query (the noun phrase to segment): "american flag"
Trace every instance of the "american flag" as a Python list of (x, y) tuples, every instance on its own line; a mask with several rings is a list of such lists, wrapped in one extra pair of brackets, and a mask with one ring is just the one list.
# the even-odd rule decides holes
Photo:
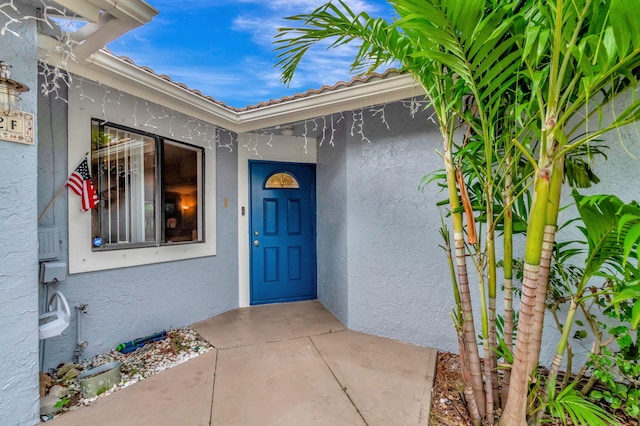
[(83, 160), (69, 177), (66, 184), (74, 193), (81, 197), (81, 207), (82, 211), (86, 211), (95, 207), (99, 200), (92, 183), (86, 156)]

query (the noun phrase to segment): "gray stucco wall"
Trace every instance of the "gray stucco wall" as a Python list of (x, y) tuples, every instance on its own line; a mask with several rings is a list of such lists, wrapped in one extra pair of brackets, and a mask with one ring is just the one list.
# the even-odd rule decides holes
[(441, 159), (434, 151), (440, 147), (440, 135), (436, 124), (428, 119), (428, 112), (421, 112), (412, 117), (409, 110), (400, 103), (386, 105), (385, 116), (390, 128), (382, 122), (380, 114), (374, 117), (370, 110), (365, 110), (363, 132), (369, 143), (359, 133), (359, 111), (355, 114), (356, 125), (352, 133), (354, 114), (345, 114), (346, 122), (336, 133), (335, 147), (327, 145), (318, 150), (318, 261), (320, 301), (352, 329), (451, 351), (457, 351), (456, 339), (449, 315), (453, 301), (445, 255), (439, 247), (440, 214), (434, 203), (446, 197), (434, 184), (419, 192), (419, 184), (424, 175), (442, 167)]
[[(318, 292), (321, 302), (350, 328), (458, 353), (457, 342), (450, 316), (453, 301), (449, 274), (444, 252), (438, 247), (442, 242), (438, 230), (441, 226), (439, 209), (434, 204), (447, 196), (433, 183), (420, 193), (417, 186), (425, 174), (442, 168), (442, 160), (435, 151), (441, 148), (441, 138), (436, 125), (424, 111), (413, 118), (401, 103), (386, 105), (385, 115), (391, 129), (365, 108), (363, 130), (368, 142), (359, 133), (360, 112), (345, 114), (346, 121), (335, 131), (335, 147), (326, 143), (318, 149)], [(608, 161), (601, 157), (594, 159), (594, 169), (603, 182), (587, 190), (581, 190), (583, 194), (614, 193), (626, 201), (640, 200), (637, 178), (640, 162), (640, 126), (632, 125), (606, 135)], [(541, 362), (548, 365), (554, 352), (558, 336), (552, 318), (547, 316)], [(580, 233), (565, 229), (558, 236), (558, 240), (583, 239)], [(583, 342), (572, 341), (574, 351), (582, 360), (589, 346)], [(477, 301), (477, 284), (472, 265), (468, 263), (473, 301)], [(559, 223), (578, 215), (574, 207), (561, 211)], [(516, 256), (521, 256), (524, 240), (518, 237), (515, 248)], [(564, 190), (564, 205), (572, 204), (568, 184)], [(502, 299), (499, 295), (498, 303), (501, 312)], [(500, 239), (497, 250), (501, 253)]]
[[(118, 343), (166, 329), (184, 326), (234, 308), (238, 306), (237, 219), (237, 149), (231, 151), (225, 148), (216, 149), (216, 205), (206, 208), (217, 208), (217, 255), (199, 258), (71, 275), (58, 286), (71, 304), (88, 304), (88, 313), (82, 316), (81, 338), (89, 343), (83, 354), (83, 359), (112, 350)], [(40, 99), (41, 128), (40, 132), (38, 210), (42, 210), (55, 191), (67, 178), (67, 105), (63, 102), (49, 97)], [(61, 336), (47, 340), (44, 367), (49, 369), (61, 362), (71, 361), (76, 344), (77, 321), (74, 315), (71, 325)], [(68, 234), (67, 190), (41, 222), (42, 226), (58, 226), (60, 230), (61, 261), (68, 261), (68, 241), (74, 236)], [(144, 130), (168, 137), (173, 133), (176, 140), (181, 140), (185, 118), (176, 114), (174, 119), (157, 120), (154, 124), (157, 128)], [(108, 104), (108, 108), (129, 109), (130, 122), (117, 124), (131, 126), (135, 119), (136, 98), (109, 88), (118, 103)], [(100, 103), (106, 89), (74, 78), (74, 84), (83, 84), (83, 94)], [(174, 114), (156, 105), (138, 99), (138, 123), (147, 107), (158, 116)], [(221, 132), (222, 144), (226, 144), (229, 134)], [(90, 122), (77, 122), (77, 126), (90, 126)], [(205, 148), (205, 156), (213, 152)]]
[[(38, 381), (38, 256), (36, 222), (36, 202), (37, 146), (0, 141), (0, 221), (1, 227), (0, 250), (0, 346), (3, 351), (0, 364), (0, 425), (32, 425), (38, 421), (39, 408)], [(30, 92), (23, 94), (21, 110), (35, 114), (37, 88), (36, 23), (32, 20), (13, 24), (9, 27), (20, 36), (8, 32), (0, 38), (0, 58), (12, 65), (12, 78), (24, 83), (31, 88)], [(35, 11), (16, 1), (16, 5), (22, 13), (34, 15)], [(0, 13), (0, 28), (7, 22), (7, 17)], [(13, 10), (5, 9), (6, 13), (14, 14)]]
[(365, 134), (371, 142), (363, 142), (357, 133), (347, 141), (347, 192), (349, 219), (349, 328), (446, 350), (455, 350), (457, 346), (449, 315), (453, 302), (445, 255), (439, 247), (440, 214), (434, 202), (446, 198), (435, 185), (430, 185), (422, 193), (417, 188), (424, 175), (442, 167), (441, 159), (434, 151), (440, 147), (441, 138), (436, 124), (428, 120), (426, 111), (411, 117), (406, 107), (396, 103), (387, 106), (385, 113), (390, 130), (378, 119), (369, 116), (364, 127)]
[(346, 135), (346, 124), (343, 120), (336, 129), (336, 134), (340, 136), (341, 142), (333, 146), (327, 142), (318, 147), (316, 172), (317, 176), (317, 251), (318, 273), (318, 298), (328, 310), (334, 314), (342, 323), (348, 324), (349, 320), (348, 301), (349, 290), (348, 273), (348, 244), (347, 240), (348, 228), (347, 195), (347, 151), (344, 135)]

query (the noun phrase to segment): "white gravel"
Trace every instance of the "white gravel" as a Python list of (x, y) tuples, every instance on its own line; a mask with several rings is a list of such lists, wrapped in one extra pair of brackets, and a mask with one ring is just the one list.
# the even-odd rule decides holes
[[(196, 357), (213, 349), (214, 348), (189, 327), (167, 330), (167, 338), (157, 342), (150, 343), (128, 354), (123, 354), (114, 350), (106, 354), (101, 354), (82, 363), (80, 370), (84, 370), (112, 362), (118, 361), (122, 363), (122, 381), (110, 389), (93, 398), (82, 398), (77, 380), (66, 384), (69, 391), (67, 398), (76, 404), (66, 407), (65, 411), (72, 410), (85, 405), (89, 405), (101, 398), (144, 379)], [(75, 395), (80, 396), (80, 400), (72, 397)]]

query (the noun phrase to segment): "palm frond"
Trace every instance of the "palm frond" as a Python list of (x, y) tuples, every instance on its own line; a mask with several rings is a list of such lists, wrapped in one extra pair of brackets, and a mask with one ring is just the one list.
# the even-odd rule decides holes
[(569, 419), (573, 425), (609, 426), (621, 424), (619, 420), (599, 406), (590, 401), (583, 395), (575, 389), (577, 382), (572, 383), (559, 392), (556, 390), (555, 376), (553, 376), (546, 386), (548, 398), (547, 402), (542, 404), (541, 409), (545, 408), (549, 415), (556, 419), (561, 419), (564, 425), (569, 424)]
[(359, 49), (351, 65), (351, 70), (363, 73), (370, 72), (382, 64), (397, 60), (404, 66), (411, 66), (409, 59), (413, 49), (397, 27), (390, 24), (383, 18), (372, 18), (366, 12), (354, 13), (345, 2), (339, 0), (339, 5), (329, 2), (319, 7), (311, 13), (292, 16), (285, 19), (300, 23), (300, 27), (279, 27), (275, 42), (278, 61), (275, 65), (282, 70), (282, 80), (287, 83), (291, 81), (298, 65), (307, 52), (315, 45), (326, 40), (333, 40), (327, 48), (333, 48), (351, 43), (359, 43)]

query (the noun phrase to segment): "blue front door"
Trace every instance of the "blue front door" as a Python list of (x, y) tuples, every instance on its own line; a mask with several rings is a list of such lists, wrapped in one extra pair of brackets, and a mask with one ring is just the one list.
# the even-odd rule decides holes
[(250, 187), (251, 193), (250, 226), (251, 274), (251, 305), (260, 304), (315, 299), (317, 295), (316, 276), (315, 189), (315, 165), (256, 161), (250, 161)]

